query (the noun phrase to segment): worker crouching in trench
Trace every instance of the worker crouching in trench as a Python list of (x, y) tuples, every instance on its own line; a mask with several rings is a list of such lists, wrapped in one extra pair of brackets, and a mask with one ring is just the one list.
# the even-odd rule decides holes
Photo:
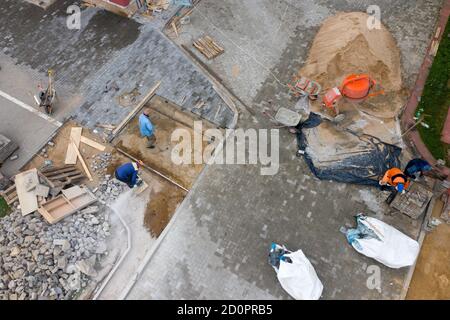
[(134, 188), (136, 186), (140, 186), (142, 183), (142, 179), (139, 177), (138, 172), (139, 174), (139, 169), (143, 166), (143, 162), (139, 160), (140, 161), (126, 163), (118, 167), (115, 171), (115, 178), (120, 181), (126, 183), (130, 188)]

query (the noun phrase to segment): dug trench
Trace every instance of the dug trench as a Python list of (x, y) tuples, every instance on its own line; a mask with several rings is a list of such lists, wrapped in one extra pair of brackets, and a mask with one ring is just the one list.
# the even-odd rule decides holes
[[(172, 133), (177, 129), (186, 129), (193, 136), (193, 122), (200, 119), (182, 112), (181, 108), (161, 97), (155, 95), (146, 106), (150, 109), (150, 119), (155, 128), (156, 145), (154, 149), (147, 148), (147, 141), (140, 136), (138, 120), (140, 112), (134, 117), (113, 142), (116, 148), (121, 150), (135, 158), (143, 161), (145, 165), (160, 173), (181, 186), (189, 190), (204, 167), (204, 164), (186, 164), (176, 165), (171, 158), (172, 150), (176, 143), (171, 141)], [(158, 237), (169, 222), (176, 209), (186, 196), (186, 191), (156, 174), (152, 173), (150, 179), (158, 182), (158, 186), (153, 186), (143, 222), (153, 237)], [(118, 156), (113, 156), (113, 160), (107, 172), (111, 175), (122, 160)], [(203, 120), (202, 124), (203, 130), (215, 127)], [(203, 147), (207, 146), (208, 142), (203, 142)]]

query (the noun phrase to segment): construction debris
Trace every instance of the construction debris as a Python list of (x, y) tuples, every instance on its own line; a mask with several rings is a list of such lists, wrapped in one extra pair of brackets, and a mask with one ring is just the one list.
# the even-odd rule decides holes
[(420, 183), (412, 182), (410, 187), (408, 191), (404, 194), (398, 194), (390, 205), (390, 207), (412, 218), (413, 219), (417, 219), (424, 213), (434, 194), (428, 187)]
[(35, 192), (32, 190), (39, 182), (36, 168), (31, 170), (20, 173), (15, 176), (15, 182), (17, 193), (18, 198), (20, 205), (21, 211), (23, 216), (30, 214), (38, 209), (38, 204)]
[[(83, 260), (94, 261), (100, 259), (108, 253), (104, 245), (106, 237), (110, 234), (109, 213), (104, 210), (93, 215), (89, 213), (85, 213), (69, 217), (57, 224), (49, 225), (43, 221), (37, 212), (24, 217), (16, 210), (9, 215), (0, 220), (0, 246), (2, 263), (0, 263), (0, 300), (10, 299), (15, 295), (27, 300), (48, 299), (74, 299), (80, 291), (87, 287), (91, 279), (75, 267), (78, 262)], [(91, 223), (94, 218), (96, 223)]]
[[(82, 133), (82, 127), (72, 127), (71, 129), (70, 138), (67, 149), (66, 158), (64, 163), (67, 164), (76, 164), (77, 162), (77, 158), (78, 156), (76, 150), (79, 146)], [(71, 142), (75, 143), (73, 144), (73, 146)]]
[(83, 136), (81, 136), (80, 141), (85, 144), (96, 149), (100, 151), (104, 151), (105, 150), (105, 146), (95, 141)]
[(76, 153), (88, 178), (90, 181), (94, 181), (93, 180), (92, 176), (80, 152), (73, 139), (70, 141), (72, 142), (72, 146)]
[(38, 211), (50, 224), (54, 224), (67, 216), (76, 212), (88, 206), (93, 203), (97, 200), (93, 194), (86, 188), (82, 188), (78, 186), (73, 187), (68, 189), (62, 190), (63, 194), (43, 204), (38, 210)]
[(224, 52), (224, 49), (215, 42), (212, 38), (208, 36), (204, 36), (193, 42), (193, 46), (197, 49), (205, 56), (210, 60), (218, 56)]

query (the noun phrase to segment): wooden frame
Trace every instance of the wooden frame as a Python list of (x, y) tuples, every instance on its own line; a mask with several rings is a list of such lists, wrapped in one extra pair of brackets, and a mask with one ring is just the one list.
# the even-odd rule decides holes
[(97, 201), (96, 197), (91, 193), (89, 189), (76, 186), (65, 190), (64, 189), (62, 194), (51, 200), (43, 204), (38, 210), (38, 211), (46, 220), (49, 224), (54, 224), (68, 216), (84, 208)]

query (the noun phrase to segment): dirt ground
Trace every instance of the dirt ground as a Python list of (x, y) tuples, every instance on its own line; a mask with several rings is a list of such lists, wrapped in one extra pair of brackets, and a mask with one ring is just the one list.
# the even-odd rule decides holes
[[(170, 220), (177, 207), (181, 203), (185, 196), (186, 192), (155, 174), (144, 169), (141, 173), (142, 178), (145, 180), (151, 190), (150, 199), (147, 205), (147, 210), (143, 222), (153, 237), (158, 237)], [(46, 158), (39, 154), (34, 157), (27, 165), (24, 170), (34, 168), (39, 168), (43, 166), (45, 160), (52, 160), (54, 166), (63, 166), (70, 134), (71, 128), (79, 125), (72, 121), (68, 121), (60, 130), (51, 141), (56, 145), (52, 147), (48, 145), (45, 147), (48, 157)], [(96, 134), (83, 127), (82, 135), (98, 142), (102, 144), (106, 147), (104, 152), (108, 152), (112, 154), (112, 160), (105, 174), (113, 175), (115, 170), (118, 166), (131, 160), (117, 151), (112, 145), (107, 143)], [(95, 188), (103, 177), (103, 174), (97, 174), (91, 169), (91, 165), (94, 160), (95, 156), (102, 152), (80, 142), (80, 151), (86, 162), (90, 170), (93, 177), (93, 182), (85, 178), (82, 182), (91, 188)], [(188, 181), (188, 187), (192, 183), (196, 176), (191, 171), (188, 179), (183, 179), (183, 171), (180, 171), (178, 180), (182, 182)], [(80, 161), (77, 161), (77, 167), (84, 172)], [(119, 138), (128, 137), (125, 130)], [(147, 158), (143, 158), (144, 162), (151, 164), (151, 162), (147, 162)]]
[[(55, 144), (53, 147), (47, 144), (44, 148), (48, 157), (46, 158), (40, 153), (35, 156), (25, 167), (24, 170), (34, 168), (41, 168), (44, 164), (45, 160), (50, 160), (53, 162), (53, 166), (63, 166), (65, 160), (71, 129), (73, 127), (79, 127), (79, 125), (73, 121), (69, 121), (63, 125), (51, 141)], [(79, 150), (85, 161), (90, 171), (93, 178), (93, 182), (86, 179), (82, 182), (92, 188), (98, 185), (99, 179), (104, 177), (97, 174), (90, 168), (95, 156), (103, 152), (113, 152), (113, 147), (104, 141), (97, 135), (85, 128), (82, 129), (82, 135), (105, 146), (105, 151), (100, 151), (80, 142)], [(79, 160), (78, 160), (76, 165), (80, 171), (86, 174)]]
[[(187, 189), (190, 189), (205, 165), (177, 165), (172, 162), (171, 157), (172, 149), (177, 142), (171, 142), (171, 135), (174, 130), (179, 128), (186, 129), (193, 135), (193, 122), (195, 118), (182, 113), (177, 106), (160, 97), (156, 96), (146, 105), (151, 108), (150, 118), (155, 127), (156, 147), (152, 149), (147, 148), (146, 141), (140, 135), (138, 121), (139, 113), (124, 129), (114, 141), (116, 147), (121, 149), (135, 158), (140, 159), (148, 166), (160, 172)], [(158, 237), (164, 229), (178, 206), (186, 195), (185, 191), (153, 173), (148, 172), (151, 182), (147, 181), (152, 189), (144, 220), (146, 226), (154, 237)], [(121, 162), (119, 155), (114, 154), (112, 168), (116, 167)], [(212, 127), (208, 124), (204, 123), (203, 130)], [(203, 148), (208, 144), (204, 141)], [(113, 168), (108, 171), (113, 172)]]
[[(411, 300), (450, 300), (450, 225), (442, 223), (431, 232), (427, 234), (424, 240), (407, 295), (406, 299)], [(433, 213), (433, 217), (439, 218), (443, 205), (442, 201), (437, 201)]]
[[(126, 126), (119, 136), (114, 142), (116, 146), (136, 158), (142, 160), (145, 164), (167, 176), (188, 189), (191, 187), (204, 166), (203, 164), (181, 165), (175, 165), (171, 159), (172, 148), (178, 143), (171, 141), (171, 135), (175, 129), (187, 129), (193, 138), (193, 129), (187, 121), (180, 122), (171, 117), (167, 116), (173, 114), (172, 109), (176, 108), (174, 105), (159, 97), (154, 97), (147, 106), (151, 108), (150, 118), (155, 128), (156, 142), (156, 147), (152, 149), (147, 148), (147, 143), (145, 139), (141, 137), (139, 130), (138, 119), (140, 113)], [(203, 142), (203, 147), (207, 147), (207, 142)]]
[[(141, 178), (147, 183), (150, 190), (150, 197), (144, 217), (143, 223), (149, 231), (152, 237), (157, 238), (165, 228), (179, 205), (183, 200), (186, 194), (186, 192), (173, 184), (144, 168), (140, 173)], [(116, 151), (112, 153), (113, 159), (107, 171), (108, 174), (114, 174), (115, 169), (122, 164), (130, 161), (130, 159)]]

